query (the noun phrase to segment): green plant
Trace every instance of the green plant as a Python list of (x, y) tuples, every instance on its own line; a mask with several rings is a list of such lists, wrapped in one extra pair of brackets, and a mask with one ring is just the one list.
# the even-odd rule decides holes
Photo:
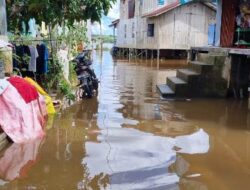
[(66, 99), (74, 101), (76, 97), (75, 96), (73, 93), (73, 92), (70, 85), (66, 80), (62, 79), (61, 81), (60, 79), (59, 88), (60, 92), (66, 97)]
[(38, 24), (41, 24), (42, 21), (44, 21), (49, 25), (53, 27), (57, 25), (57, 24), (62, 25), (66, 25), (71, 26), (77, 21), (88, 20), (101, 22), (100, 21), (103, 14), (107, 15), (115, 0), (76, 0), (72, 1), (68, 0), (52, 0), (54, 1), (48, 0), (6, 0), (7, 6), (8, 23), (9, 31), (13, 32), (21, 26), (21, 22), (24, 21), (26, 26), (30, 18), (35, 18)]
[(67, 44), (67, 45), (69, 49), (69, 53), (73, 56), (75, 56), (77, 53), (77, 48), (76, 48), (79, 44), (84, 42), (84, 44), (88, 45), (89, 43), (87, 36), (87, 27), (86, 22), (75, 22), (72, 26), (64, 27), (63, 29), (63, 33), (59, 36), (58, 37), (61, 41), (62, 43)]
[(69, 80), (72, 85), (75, 86), (77, 85), (77, 81), (78, 82), (76, 73), (74, 69), (75, 65), (73, 62), (70, 62), (69, 67)]

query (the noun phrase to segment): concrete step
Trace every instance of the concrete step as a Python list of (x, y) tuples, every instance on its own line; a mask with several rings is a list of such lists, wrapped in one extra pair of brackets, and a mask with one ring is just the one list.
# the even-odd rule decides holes
[(193, 81), (194, 80), (199, 76), (201, 75), (195, 71), (191, 69), (178, 69), (177, 72), (177, 77), (183, 80), (184, 81), (188, 82), (188, 83)]
[(167, 98), (171, 98), (175, 96), (175, 94), (173, 90), (167, 85), (165, 84), (161, 84), (163, 85), (157, 85), (157, 88), (160, 93), (162, 97)]
[(175, 94), (177, 97), (182, 96), (186, 96), (187, 94), (188, 87), (188, 83), (185, 81), (177, 77), (168, 77), (167, 80), (167, 84), (175, 93)]
[(209, 64), (197, 61), (193, 61), (189, 62), (189, 65), (191, 69), (200, 74), (204, 74), (212, 71), (213, 67), (213, 65), (211, 64)]

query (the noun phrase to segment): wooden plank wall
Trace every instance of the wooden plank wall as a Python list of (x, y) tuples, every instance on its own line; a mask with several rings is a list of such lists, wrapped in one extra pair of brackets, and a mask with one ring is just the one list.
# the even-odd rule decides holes
[[(120, 21), (117, 28), (118, 28), (117, 31), (118, 35), (117, 36), (117, 40), (116, 44), (118, 47), (125, 48), (136, 48), (136, 38), (137, 20), (140, 17), (136, 16), (138, 15), (138, 6), (140, 2), (136, 0), (135, 3), (135, 17), (130, 19), (128, 17), (128, 0), (124, 1), (121, 1), (120, 6)], [(134, 35), (132, 34), (133, 32), (134, 34)], [(134, 27), (134, 32), (133, 30)]]
[[(121, 19), (118, 28), (117, 46), (124, 48), (151, 49), (176, 49), (185, 50), (193, 47), (208, 46), (208, 27), (210, 23), (215, 23), (216, 12), (203, 4), (199, 3), (193, 3), (181, 6), (173, 10), (163, 14), (157, 17), (150, 18), (146, 18), (142, 17), (145, 11), (144, 9), (145, 3), (141, 7), (140, 1), (136, 1), (136, 9), (135, 18), (131, 19), (127, 18), (125, 13), (122, 13)], [(148, 24), (155, 24), (155, 33), (154, 37), (147, 37), (147, 30)], [(125, 0), (125, 3), (121, 5), (121, 10), (126, 11), (128, 6)], [(134, 25), (135, 34), (132, 38), (133, 26)], [(126, 38), (124, 37), (126, 32)]]
[(193, 47), (208, 46), (208, 28), (209, 24), (215, 23), (215, 19), (216, 15), (215, 11), (214, 11), (200, 3), (195, 3), (183, 6), (182, 6), (175, 9), (160, 16), (150, 19), (148, 19), (144, 28), (147, 28), (147, 24), (151, 23), (155, 24), (155, 37), (147, 37), (147, 35), (144, 35), (144, 40), (142, 40), (142, 44), (137, 44), (138, 47), (145, 47), (149, 49), (182, 49), (184, 50)]

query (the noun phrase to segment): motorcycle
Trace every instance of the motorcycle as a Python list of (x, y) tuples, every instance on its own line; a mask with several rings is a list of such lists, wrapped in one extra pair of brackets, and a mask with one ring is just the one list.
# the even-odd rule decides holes
[(78, 84), (80, 90), (81, 88), (81, 98), (88, 97), (86, 98), (91, 98), (96, 94), (98, 93), (98, 84), (99, 82), (97, 78), (93, 69), (91, 69), (92, 62), (88, 57), (88, 53), (90, 53), (86, 51), (81, 53), (73, 60), (76, 64), (74, 68), (75, 71), (77, 75), (77, 77), (80, 83)]

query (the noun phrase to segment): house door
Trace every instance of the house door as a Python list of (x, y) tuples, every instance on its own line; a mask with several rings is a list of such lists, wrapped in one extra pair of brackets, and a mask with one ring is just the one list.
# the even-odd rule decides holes
[(208, 31), (208, 45), (213, 45), (214, 47), (215, 43), (215, 37), (216, 25), (214, 24), (209, 24)]

